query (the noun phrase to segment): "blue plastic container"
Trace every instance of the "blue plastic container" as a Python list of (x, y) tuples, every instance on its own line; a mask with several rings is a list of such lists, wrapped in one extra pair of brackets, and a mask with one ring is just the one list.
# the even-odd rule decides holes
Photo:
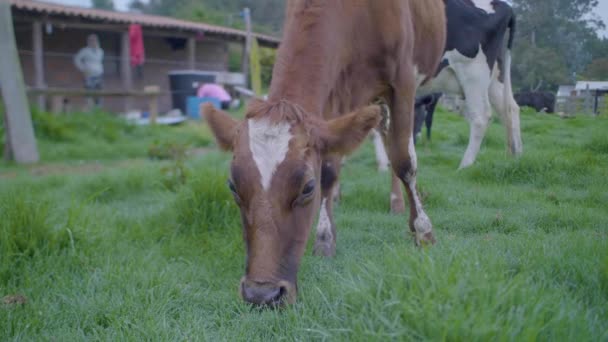
[(192, 96), (187, 98), (187, 116), (193, 119), (201, 119), (200, 110), (200, 106), (204, 103), (208, 102), (213, 104), (215, 108), (220, 109), (221, 107), (221, 102), (217, 98), (203, 97), (203, 98)]

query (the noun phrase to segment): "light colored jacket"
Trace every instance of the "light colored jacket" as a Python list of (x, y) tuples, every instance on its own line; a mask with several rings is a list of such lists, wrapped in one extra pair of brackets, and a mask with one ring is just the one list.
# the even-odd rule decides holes
[(97, 48), (85, 47), (80, 50), (74, 57), (74, 63), (77, 68), (87, 77), (97, 77), (103, 75), (104, 71), (103, 64), (104, 53), (101, 48)]

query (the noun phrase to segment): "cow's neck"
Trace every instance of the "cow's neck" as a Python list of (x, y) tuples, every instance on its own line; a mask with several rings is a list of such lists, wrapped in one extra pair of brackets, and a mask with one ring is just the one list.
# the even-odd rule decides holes
[(327, 24), (332, 23), (330, 10), (313, 13), (303, 13), (307, 10), (302, 10), (295, 15), (291, 17), (291, 22), (284, 35), (283, 42), (278, 52), (273, 73), (273, 79), (269, 94), (269, 101), (287, 100), (300, 106), (313, 115), (322, 115), (330, 92), (335, 83), (338, 72), (335, 64), (338, 59), (337, 52), (342, 50), (336, 45), (340, 40), (336, 38), (338, 34), (335, 25), (331, 30), (327, 30)]

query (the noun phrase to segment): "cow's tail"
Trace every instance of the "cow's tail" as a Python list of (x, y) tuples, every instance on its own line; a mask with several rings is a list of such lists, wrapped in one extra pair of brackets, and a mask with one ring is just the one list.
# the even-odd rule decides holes
[(512, 14), (509, 23), (508, 23), (509, 35), (506, 49), (503, 49), (504, 53), (503, 60), (503, 67), (502, 69), (504, 86), (503, 88), (504, 92), (503, 97), (505, 113), (507, 116), (505, 119), (507, 126), (509, 146), (510, 153), (517, 154), (521, 153), (522, 148), (519, 123), (519, 111), (513, 99), (513, 92), (511, 76), (511, 68), (512, 64), (511, 55), (516, 28), (516, 19), (515, 14)]
[(511, 55), (516, 27), (516, 18), (514, 13), (510, 20), (508, 25), (509, 31), (509, 35), (507, 44), (507, 48), (502, 51), (504, 51), (503, 62), (503, 68), (502, 68), (504, 84), (504, 94), (505, 108), (510, 109), (512, 103), (513, 93), (512, 85), (511, 80), (511, 64), (512, 66)]

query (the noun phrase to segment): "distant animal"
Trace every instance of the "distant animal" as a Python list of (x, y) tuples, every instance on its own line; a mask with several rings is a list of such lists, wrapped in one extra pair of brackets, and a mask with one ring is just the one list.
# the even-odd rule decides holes
[[(418, 95), (440, 92), (464, 97), (466, 104), (466, 117), (469, 121), (470, 133), (468, 145), (459, 168), (466, 168), (474, 163), (490, 121), (493, 107), (498, 113), (506, 129), (508, 149), (514, 156), (523, 153), (523, 146), (521, 138), (519, 108), (513, 97), (511, 81), (511, 53), (516, 25), (516, 18), (512, 9), (506, 2), (497, 0), (444, 0), (447, 19), (447, 38), (442, 62), (437, 70), (431, 75), (418, 71), (418, 77), (422, 79), (432, 76), (432, 81), (418, 89)], [(376, 151), (382, 151), (382, 145), (376, 142)], [(506, 47), (503, 42), (509, 31)], [(386, 158), (376, 157), (380, 160)]]
[[(250, 103), (244, 120), (240, 121), (210, 105), (201, 107), (219, 146), (233, 152), (228, 185), (240, 209), (246, 250), (245, 274), (240, 285), (240, 292), (244, 300), (255, 305), (276, 307), (296, 300), (298, 270), (316, 214), (320, 212), (313, 251), (315, 255), (332, 256), (336, 253), (336, 229), (333, 211), (334, 190), (339, 178), (342, 158), (360, 145), (371, 130), (382, 122), (393, 169), (399, 180), (398, 187), (405, 186), (410, 200), (410, 228), (417, 244), (431, 243), (435, 241), (431, 222), (424, 210), (416, 185), (417, 160), (412, 133), (414, 120), (413, 115), (416, 89), (436, 72), (445, 44), (445, 12), (443, 0), (293, 0), (287, 2), (286, 22), (282, 42), (277, 53), (268, 100), (255, 100)], [(379, 97), (388, 99), (389, 112), (376, 105), (367, 105)]]
[[(434, 112), (442, 93), (435, 93), (417, 97), (415, 101), (414, 118), (414, 130), (413, 134), (414, 140), (415, 145), (422, 130), (422, 126), (426, 124), (427, 132), (427, 139), (430, 141), (432, 124)], [(384, 144), (382, 136), (378, 129), (374, 129), (372, 132), (372, 137), (376, 151), (377, 164), (380, 171), (388, 171), (390, 164), (390, 162), (384, 148)], [(383, 104), (385, 99), (378, 99), (375, 103)]]
[(439, 101), (443, 94), (441, 93), (435, 93), (419, 97), (416, 98), (415, 107), (414, 141), (417, 143), (417, 136), (421, 133), (423, 124), (426, 126), (426, 132), (427, 140), (431, 140), (431, 133), (434, 113), (437, 105)]
[(554, 113), (555, 111), (556, 95), (550, 92), (521, 92), (516, 94), (515, 95), (515, 99), (519, 106), (525, 106), (533, 108), (538, 112)]

